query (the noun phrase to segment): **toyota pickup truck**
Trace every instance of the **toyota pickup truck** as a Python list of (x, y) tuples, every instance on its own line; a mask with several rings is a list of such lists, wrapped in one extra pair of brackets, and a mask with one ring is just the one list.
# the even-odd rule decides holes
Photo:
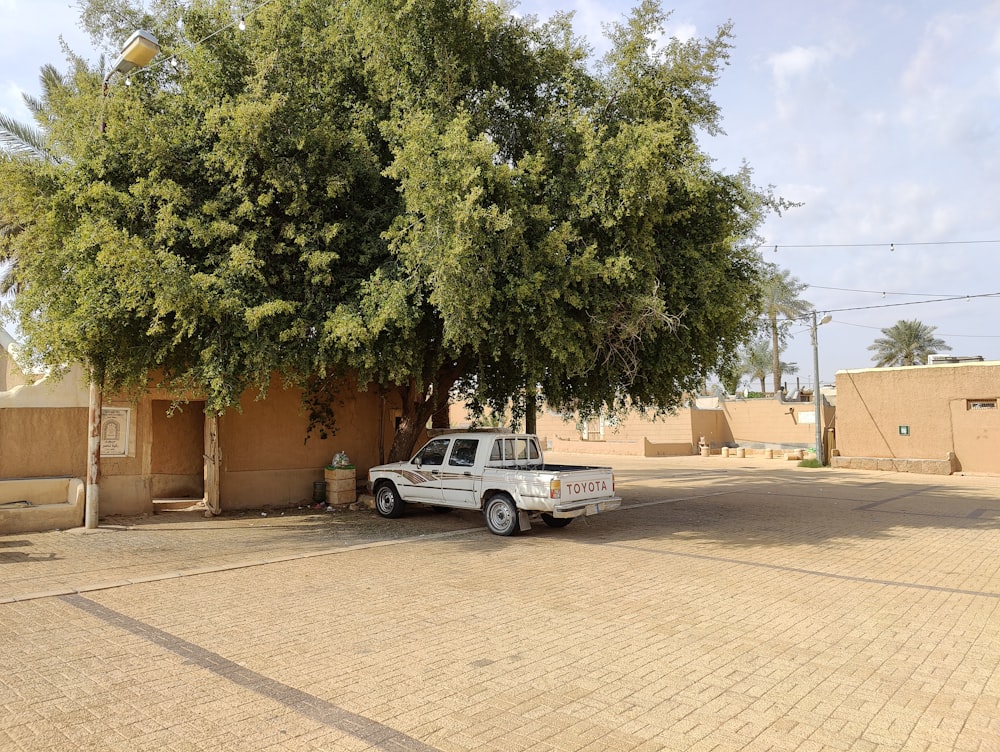
[(482, 510), (489, 531), (505, 537), (530, 529), (531, 519), (537, 517), (552, 528), (566, 527), (574, 518), (618, 509), (622, 499), (615, 495), (614, 476), (611, 467), (591, 467), (546, 464), (536, 436), (528, 434), (471, 433), (447, 434), (431, 439), (411, 460), (372, 467), (368, 474), (368, 488), (374, 495), (377, 514), (389, 518), (401, 517), (407, 504), (416, 503), (443, 509), (456, 508)]

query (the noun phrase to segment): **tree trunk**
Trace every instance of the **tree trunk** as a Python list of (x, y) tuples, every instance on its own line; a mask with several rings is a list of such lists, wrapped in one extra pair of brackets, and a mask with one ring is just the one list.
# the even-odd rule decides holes
[(779, 333), (777, 320), (772, 318), (771, 325), (772, 349), (772, 364), (773, 388), (775, 393), (780, 392), (781, 373), (779, 343)]
[(446, 400), (445, 403), (435, 411), (431, 417), (431, 425), (433, 429), (442, 430), (450, 429), (450, 405)]
[(404, 410), (389, 453), (388, 462), (397, 462), (407, 460), (412, 456), (417, 441), (426, 422), (426, 413), (421, 415), (421, 411), (414, 409), (407, 410), (405, 405)]
[(399, 427), (394, 438), (389, 454), (388, 462), (404, 461), (410, 458), (416, 448), (416, 444), (428, 421), (435, 414), (448, 409), (448, 395), (462, 369), (457, 363), (438, 371), (433, 384), (420, 388), (415, 380), (411, 379), (410, 383), (398, 388), (402, 398), (402, 414)]
[(534, 393), (534, 390), (529, 389), (526, 393), (525, 398), (525, 432), (531, 434), (537, 434), (537, 397)]
[(205, 517), (211, 517), (221, 513), (220, 482), (221, 451), (219, 441), (219, 428), (218, 413), (212, 410), (205, 415), (204, 426), (204, 463), (203, 468), (205, 503), (206, 507)]
[(101, 446), (102, 422), (102, 405), (103, 401), (102, 386), (99, 382), (99, 377), (92, 371), (90, 375), (88, 421), (88, 457), (84, 523), (85, 528), (94, 529), (98, 527), (99, 515), (99, 497)]

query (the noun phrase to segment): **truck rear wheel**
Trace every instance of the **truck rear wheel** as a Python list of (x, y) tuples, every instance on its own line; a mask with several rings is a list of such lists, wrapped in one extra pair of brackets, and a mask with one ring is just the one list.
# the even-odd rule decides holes
[(517, 508), (510, 496), (503, 494), (497, 494), (487, 501), (484, 510), (484, 514), (487, 527), (493, 533), (500, 536), (512, 536), (519, 528), (519, 524)]
[(394, 484), (388, 481), (384, 481), (376, 486), (375, 491), (375, 507), (378, 514), (383, 517), (388, 518), (398, 518), (403, 514), (405, 503), (400, 497)]
[(567, 526), (575, 519), (571, 517), (558, 518), (546, 513), (542, 513), (541, 518), (546, 525), (551, 528), (562, 528)]

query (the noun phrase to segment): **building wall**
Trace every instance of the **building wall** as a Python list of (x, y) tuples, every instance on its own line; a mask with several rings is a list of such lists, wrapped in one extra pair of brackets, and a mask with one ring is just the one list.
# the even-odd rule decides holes
[[(719, 425), (715, 411), (697, 411), (697, 416), (685, 408), (676, 414), (656, 417), (631, 414), (623, 418), (612, 421), (596, 419), (588, 422), (586, 440), (583, 436), (582, 427), (574, 418), (567, 419), (560, 414), (546, 410), (539, 413), (537, 421), (537, 433), (547, 445), (558, 451), (597, 452), (643, 455), (652, 451), (654, 456), (694, 455), (700, 435), (725, 436), (725, 428)], [(653, 445), (653, 450), (647, 449), (647, 445)]]
[(359, 481), (366, 479), (368, 468), (381, 462), (379, 440), (380, 420), (384, 438), (383, 451), (387, 453), (392, 440), (394, 415), (399, 412), (395, 404), (389, 400), (383, 401), (377, 390), (359, 391), (353, 383), (345, 382), (340, 402), (335, 406), (336, 434), (324, 440), (315, 435), (305, 442), (309, 416), (301, 409), (301, 391), (273, 385), (265, 400), (257, 400), (254, 394), (246, 395), (241, 402), (241, 410), (228, 412), (220, 418), (220, 442), (222, 453), (222, 469), (221, 492), (223, 509), (257, 508), (265, 504), (292, 504), (311, 500), (314, 482), (323, 480), (323, 468), (330, 463), (335, 453), (343, 450), (355, 465)]
[[(264, 400), (248, 393), (239, 406), (219, 418), (219, 438), (222, 454), (220, 484), (222, 509), (226, 510), (307, 503), (313, 498), (313, 482), (324, 480), (323, 470), (336, 452), (345, 451), (357, 467), (357, 479), (363, 484), (369, 467), (380, 463), (391, 444), (395, 419), (401, 412), (396, 394), (384, 399), (375, 388), (361, 393), (353, 382), (345, 382), (335, 407), (336, 433), (321, 440), (317, 434), (306, 440), (308, 418), (301, 405), (301, 392), (274, 382)], [(138, 400), (106, 393), (103, 406), (130, 410), (125, 456), (101, 456), (100, 517), (153, 513), (153, 498), (200, 498), (204, 492), (204, 402), (190, 400), (168, 415), (172, 401), (169, 394), (153, 388)], [(0, 478), (62, 476), (87, 477), (88, 389), (82, 371), (74, 368), (63, 380), (41, 382), (0, 393)]]
[[(837, 373), (838, 406), (837, 421), (837, 446), (841, 456), (904, 459), (944, 459), (953, 452), (953, 469), (968, 472), (1000, 473), (1000, 362), (985, 362), (842, 371)], [(976, 409), (977, 403), (992, 401), (994, 409)]]
[(56, 408), (36, 407), (14, 408), (0, 407), (0, 478), (60, 476), (86, 477), (86, 440), (88, 420), (86, 408)]
[[(584, 437), (582, 422), (548, 410), (539, 411), (536, 432), (552, 450), (582, 453), (601, 453), (648, 456), (689, 456), (699, 453), (702, 442), (715, 451), (727, 446), (759, 446), (763, 448), (811, 448), (815, 442), (815, 423), (806, 420), (815, 414), (813, 403), (785, 402), (775, 399), (724, 400), (704, 397), (670, 415), (656, 417), (639, 414), (630, 414), (614, 421), (589, 420)], [(471, 422), (461, 405), (455, 405), (451, 415), (452, 427), (465, 427)], [(835, 409), (824, 399), (822, 413), (825, 427), (832, 424)]]
[[(736, 445), (769, 447), (773, 446), (811, 448), (815, 446), (815, 407), (813, 402), (787, 402), (770, 398), (758, 399), (726, 400), (721, 405), (732, 434), (732, 440)], [(836, 410), (823, 399), (821, 410), (824, 427), (831, 425)]]

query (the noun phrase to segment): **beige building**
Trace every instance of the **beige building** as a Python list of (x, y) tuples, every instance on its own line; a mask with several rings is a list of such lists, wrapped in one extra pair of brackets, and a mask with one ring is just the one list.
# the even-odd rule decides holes
[(1000, 362), (973, 362), (905, 367), (839, 371), (836, 376), (838, 397), (836, 433), (838, 457), (834, 457), (834, 466), (941, 473), (962, 472), (999, 474), (1000, 470)]
[[(309, 419), (302, 406), (300, 390), (283, 387), (276, 379), (263, 400), (253, 393), (245, 394), (239, 407), (219, 416), (217, 429), (219, 502), (222, 510), (253, 509), (311, 503), (316, 483), (324, 480), (324, 468), (337, 452), (346, 452), (363, 483), (369, 466), (381, 463), (391, 443), (395, 421), (401, 413), (397, 394), (382, 395), (376, 388), (360, 392), (354, 383), (345, 380), (336, 409), (336, 434), (324, 440), (314, 436), (306, 441)], [(195, 399), (172, 408), (171, 395), (153, 388), (136, 401), (104, 395), (100, 495), (100, 516), (149, 514), (167, 500), (201, 500), (206, 494), (208, 439), (204, 403)], [(0, 533), (32, 529), (16, 518), (43, 517), (33, 506), (74, 503), (58, 496), (76, 493), (63, 482), (68, 478), (85, 479), (87, 470), (88, 416), (88, 387), (82, 369), (74, 368), (60, 380), (47, 377), (0, 391)], [(60, 507), (61, 526), (83, 525), (83, 506), (69, 510)]]
[[(537, 420), (537, 432), (548, 448), (557, 451), (645, 456), (687, 456), (699, 454), (704, 446), (712, 453), (718, 453), (724, 448), (742, 447), (750, 451), (776, 450), (793, 452), (814, 447), (816, 431), (815, 408), (813, 402), (789, 401), (776, 397), (755, 399), (721, 398), (700, 398), (673, 414), (659, 417), (637, 414), (614, 419), (600, 418), (585, 422), (548, 410), (540, 411)], [(834, 406), (824, 397), (821, 412), (822, 427), (831, 426), (834, 418)], [(469, 426), (469, 418), (460, 405), (452, 411), (452, 425), (458, 427)]]

